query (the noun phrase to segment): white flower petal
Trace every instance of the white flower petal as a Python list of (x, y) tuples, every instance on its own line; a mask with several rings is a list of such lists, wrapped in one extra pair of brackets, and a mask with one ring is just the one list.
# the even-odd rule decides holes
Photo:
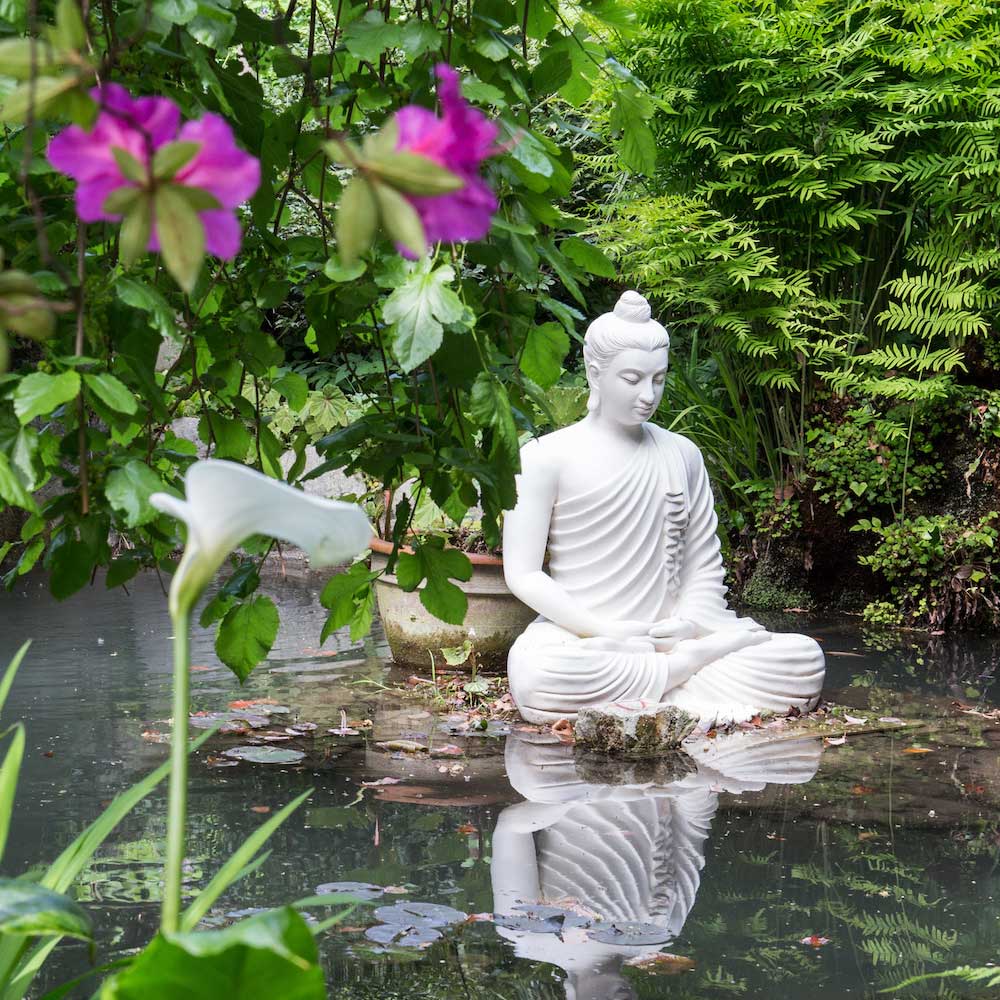
[(301, 547), (314, 565), (323, 566), (346, 562), (367, 549), (373, 532), (365, 515), (357, 505), (309, 495), (243, 465), (222, 460), (204, 460), (192, 464), (185, 477), (186, 501), (159, 492), (149, 499), (156, 508), (185, 521), (189, 535), (183, 557), (172, 582), (170, 596), (171, 613), (189, 609), (226, 558), (244, 539), (256, 533), (272, 536)]

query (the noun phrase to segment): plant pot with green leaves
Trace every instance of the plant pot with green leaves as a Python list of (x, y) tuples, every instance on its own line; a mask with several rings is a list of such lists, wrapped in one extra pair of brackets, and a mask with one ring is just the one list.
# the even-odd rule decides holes
[[(454, 562), (457, 573), (446, 581), (432, 574), (421, 585), (413, 586), (412, 560), (393, 558), (394, 548), (391, 536), (372, 538), (371, 571), (379, 574), (375, 581), (375, 597), (383, 628), (395, 660), (428, 672), (445, 664), (465, 670), (504, 671), (509, 647), (537, 614), (513, 595), (505, 584), (501, 552), (486, 545), (480, 522), (471, 513), (456, 523), (427, 497), (417, 500), (409, 530), (423, 540), (422, 553), (436, 552), (443, 564)], [(462, 604), (454, 589), (464, 597), (465, 613), (460, 624), (438, 617), (428, 609)], [(396, 553), (412, 557), (415, 550), (403, 545)], [(471, 568), (463, 572), (464, 561), (453, 557), (461, 552)], [(423, 592), (428, 588), (438, 588), (429, 595)], [(450, 595), (443, 587), (453, 588)]]

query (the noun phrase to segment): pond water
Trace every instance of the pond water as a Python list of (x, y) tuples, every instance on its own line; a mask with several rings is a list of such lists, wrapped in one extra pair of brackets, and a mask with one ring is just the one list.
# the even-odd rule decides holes
[[(357, 645), (340, 633), (316, 650), (324, 613), (316, 600), (323, 579), (292, 574), (265, 582), (282, 613), (282, 632), (269, 659), (242, 689), (214, 657), (211, 632), (196, 629), (192, 644), (194, 710), (223, 711), (232, 699), (273, 698), (271, 733), (303, 720), (317, 723), (316, 733), (273, 746), (308, 745), (303, 766), (235, 764), (216, 746), (192, 760), (187, 885), (193, 894), (265, 816), (308, 788), (311, 797), (270, 839), (268, 859), (214, 908), (208, 922), (219, 925), (250, 909), (292, 901), (332, 882), (358, 881), (382, 888), (319, 940), (331, 998), (547, 998), (973, 996), (972, 988), (954, 984), (890, 989), (911, 975), (994, 960), (1000, 933), (1000, 735), (994, 722), (924, 743), (932, 752), (908, 755), (911, 740), (899, 733), (852, 736), (841, 746), (800, 739), (764, 747), (759, 731), (709, 741), (691, 765), (665, 764), (656, 775), (608, 772), (539, 733), (455, 735), (422, 706), (384, 691), (391, 669), (379, 632)], [(0, 597), (0, 664), (27, 638), (35, 640), (4, 714), (26, 722), (29, 742), (3, 874), (17, 875), (52, 859), (112, 797), (165, 759), (169, 725), (170, 625), (159, 580), (148, 575), (135, 580), (128, 596), (96, 586), (60, 605), (52, 601), (39, 577)], [(815, 635), (829, 654), (829, 692), (858, 711), (893, 717), (957, 700), (986, 709), (1000, 646), (982, 639), (959, 642), (863, 633), (854, 624), (777, 617), (766, 623)], [(101, 962), (144, 945), (156, 928), (165, 808), (162, 794), (153, 794), (124, 821), (75, 888), (95, 913)], [(400, 903), (441, 904), (428, 921), (402, 917), (427, 947), (400, 947), (394, 929), (365, 936), (366, 929), (398, 920)], [(42, 992), (88, 969), (87, 949), (66, 943), (47, 967)], [(462, 747), (463, 755), (419, 759), (373, 746), (395, 738)], [(351, 720), (374, 720), (368, 739), (329, 737), (344, 711)], [(653, 973), (627, 964), (659, 950), (669, 955)]]

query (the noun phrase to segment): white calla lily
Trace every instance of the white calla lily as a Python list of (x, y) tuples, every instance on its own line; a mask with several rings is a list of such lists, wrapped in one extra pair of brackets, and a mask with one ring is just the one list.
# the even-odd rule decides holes
[(196, 462), (186, 471), (184, 500), (162, 492), (150, 496), (152, 506), (185, 522), (189, 531), (184, 552), (170, 587), (170, 611), (173, 618), (187, 614), (227, 557), (246, 538), (255, 534), (269, 535), (302, 547), (315, 567), (347, 562), (368, 548), (373, 533), (369, 521), (358, 505), (312, 496), (238, 463), (210, 459)]

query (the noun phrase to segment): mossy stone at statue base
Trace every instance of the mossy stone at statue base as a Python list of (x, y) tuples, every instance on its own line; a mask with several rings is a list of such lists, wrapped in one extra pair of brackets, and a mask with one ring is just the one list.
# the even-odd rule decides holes
[(609, 703), (582, 709), (579, 713), (575, 728), (577, 746), (607, 754), (634, 759), (657, 758), (675, 753), (684, 739), (693, 732), (699, 721), (697, 717), (674, 706), (640, 700)]
[(783, 610), (787, 608), (811, 608), (816, 602), (804, 583), (804, 572), (801, 565), (801, 557), (779, 556), (769, 550), (757, 563), (740, 596), (741, 601), (749, 606), (770, 610)]

